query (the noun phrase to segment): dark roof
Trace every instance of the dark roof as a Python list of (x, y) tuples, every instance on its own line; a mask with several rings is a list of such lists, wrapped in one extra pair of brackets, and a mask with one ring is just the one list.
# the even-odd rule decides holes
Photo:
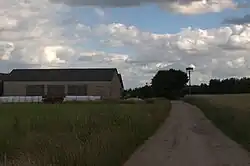
[(92, 68), (84, 69), (70, 68), (68, 69), (15, 69), (10, 72), (7, 76), (6, 75), (4, 81), (111, 81), (114, 75), (114, 73), (118, 73), (116, 68)]

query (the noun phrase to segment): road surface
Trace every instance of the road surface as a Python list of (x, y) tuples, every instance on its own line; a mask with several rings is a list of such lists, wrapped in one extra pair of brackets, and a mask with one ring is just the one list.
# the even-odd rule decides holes
[(250, 166), (250, 157), (249, 153), (236, 143), (226, 136), (209, 121), (199, 109), (181, 101), (174, 101), (172, 104), (172, 110), (169, 117), (158, 131), (136, 151), (124, 165), (125, 166)]

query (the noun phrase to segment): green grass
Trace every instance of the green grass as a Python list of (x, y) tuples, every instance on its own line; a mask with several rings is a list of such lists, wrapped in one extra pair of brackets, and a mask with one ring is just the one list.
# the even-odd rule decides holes
[(55, 105), (45, 104), (4, 104), (0, 105), (0, 165), (5, 162), (7, 165), (24, 166), (88, 166), (117, 166), (121, 165), (128, 159), (132, 152), (150, 136), (151, 136), (168, 115), (171, 105), (169, 101), (162, 101), (152, 104), (146, 104), (142, 103), (138, 104), (98, 103), (100, 104), (88, 103), (71, 103)]
[[(232, 95), (228, 95), (212, 96), (206, 95), (208, 96), (192, 96), (184, 98), (185, 101), (190, 103), (191, 104), (195, 105), (203, 111), (207, 118), (211, 120), (218, 128), (228, 136), (240, 144), (249, 151), (250, 151), (250, 120), (249, 101), (244, 103), (241, 99), (243, 95), (235, 95), (233, 101), (233, 97)], [(247, 94), (246, 97), (248, 96)], [(229, 102), (232, 101), (234, 102)]]

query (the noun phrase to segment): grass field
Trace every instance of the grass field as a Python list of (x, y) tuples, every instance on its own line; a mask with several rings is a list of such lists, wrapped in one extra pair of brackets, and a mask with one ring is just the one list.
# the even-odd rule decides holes
[(250, 151), (250, 98), (250, 94), (239, 94), (235, 95), (200, 95), (185, 97), (184, 100), (200, 108), (209, 119), (220, 129), (227, 135), (237, 142)]
[(168, 115), (171, 105), (168, 101), (162, 101), (152, 104), (123, 104), (101, 103), (97, 104), (91, 103), (59, 104), (61, 105), (39, 104), (4, 104), (0, 105), (0, 130), (1, 134), (0, 139), (0, 165), (30, 166), (32, 165), (43, 166), (118, 166), (125, 162), (133, 151), (146, 139), (151, 136)]

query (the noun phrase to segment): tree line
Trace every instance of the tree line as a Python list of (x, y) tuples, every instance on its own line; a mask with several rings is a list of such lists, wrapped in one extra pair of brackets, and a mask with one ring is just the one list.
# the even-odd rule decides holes
[[(250, 93), (250, 78), (249, 78), (243, 77), (245, 78), (236, 78), (218, 79), (211, 79), (208, 84), (203, 84), (191, 86), (191, 90), (192, 94), (233, 94), (246, 93)], [(186, 94), (188, 90), (188, 86), (185, 90), (185, 92)]]
[(187, 85), (188, 77), (186, 73), (180, 70), (169, 69), (171, 70), (158, 71), (152, 79), (150, 84), (140, 87), (132, 89), (128, 89), (124, 91), (124, 98), (131, 97), (138, 97), (143, 99), (147, 98), (158, 97), (163, 97), (171, 99), (175, 99), (183, 96), (190, 93), (195, 94), (233, 94), (246, 93), (250, 93), (250, 78), (238, 78), (216, 79), (211, 79), (208, 84), (203, 83), (199, 85), (193, 85), (190, 87)]

